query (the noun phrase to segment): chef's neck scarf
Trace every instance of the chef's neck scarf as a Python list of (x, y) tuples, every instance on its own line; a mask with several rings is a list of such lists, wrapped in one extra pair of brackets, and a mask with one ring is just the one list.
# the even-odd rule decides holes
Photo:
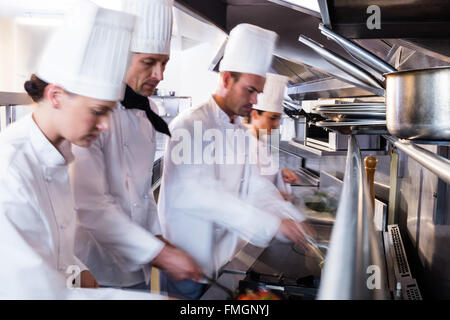
[(148, 98), (144, 96), (138, 94), (132, 89), (127, 85), (126, 88), (124, 99), (121, 103), (126, 109), (137, 109), (145, 111), (147, 117), (155, 129), (157, 131), (167, 135), (170, 137), (171, 135), (167, 123), (158, 115), (150, 108), (150, 104)]

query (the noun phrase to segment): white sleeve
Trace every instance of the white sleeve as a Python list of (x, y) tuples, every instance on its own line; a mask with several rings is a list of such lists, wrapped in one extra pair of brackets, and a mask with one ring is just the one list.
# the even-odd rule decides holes
[(249, 201), (254, 205), (280, 217), (280, 219), (292, 219), (298, 222), (302, 222), (306, 220), (305, 216), (290, 202), (284, 199), (280, 192), (281, 190), (274, 185), (270, 180), (260, 177), (260, 179), (255, 179), (249, 188)]
[(105, 163), (100, 138), (87, 148), (74, 147), (75, 160), (70, 166), (70, 174), (73, 194), (81, 226), (93, 234), (94, 238), (113, 254), (124, 267), (131, 271), (135, 271), (147, 264), (157, 256), (165, 244), (143, 228), (132, 221), (122, 210), (120, 205), (108, 190), (105, 174)]
[[(159, 200), (160, 215), (170, 214), (170, 210), (178, 210), (196, 217), (213, 222), (239, 234), (241, 238), (258, 246), (267, 246), (277, 232), (281, 222), (279, 218), (263, 210), (259, 209), (242, 199), (226, 190), (222, 181), (217, 179), (214, 164), (186, 164), (176, 162), (176, 156), (172, 157), (172, 151), (176, 152), (177, 145), (184, 142), (174, 139), (174, 131), (179, 128), (172, 127), (172, 138), (169, 140), (164, 158), (164, 166), (162, 190), (165, 198)], [(182, 128), (192, 128), (188, 124)], [(191, 132), (191, 137), (195, 136)]]

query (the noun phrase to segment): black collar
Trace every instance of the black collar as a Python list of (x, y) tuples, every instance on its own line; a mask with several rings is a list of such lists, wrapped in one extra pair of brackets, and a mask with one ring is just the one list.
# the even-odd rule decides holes
[(148, 97), (143, 96), (135, 92), (132, 88), (127, 85), (126, 88), (124, 99), (121, 103), (125, 108), (130, 109), (137, 109), (145, 111), (147, 117), (152, 124), (156, 131), (166, 134), (169, 136), (171, 136), (167, 123), (157, 114), (151, 109), (150, 104)]

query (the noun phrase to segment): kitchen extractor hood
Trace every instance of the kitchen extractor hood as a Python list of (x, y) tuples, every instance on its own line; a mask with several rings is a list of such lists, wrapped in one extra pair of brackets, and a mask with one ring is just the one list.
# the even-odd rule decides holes
[[(280, 35), (274, 55), (271, 71), (286, 75), (290, 77), (288, 93), (295, 100), (339, 97), (374, 96), (375, 94), (366, 88), (356, 85), (351, 77), (324, 59), (311, 49), (297, 40), (301, 34), (319, 43), (331, 51), (343, 57), (369, 72), (366, 67), (356, 60), (339, 45), (322, 34), (318, 28), (323, 21), (323, 7), (331, 8), (335, 5), (344, 6), (343, 1), (317, 1), (321, 12), (312, 9), (305, 6), (303, 1), (265, 0), (210, 0), (207, 4), (203, 1), (187, 0), (178, 0), (177, 5), (216, 25), (227, 33), (235, 26), (240, 23), (250, 23), (276, 32)], [(432, 38), (410, 39), (395, 38), (391, 39), (374, 38), (376, 39), (351, 39), (361, 46), (387, 62), (397, 69), (402, 70), (433, 66), (448, 65), (450, 60), (448, 40), (440, 41)], [(209, 69), (217, 71), (226, 42), (226, 38), (218, 48), (217, 53)], [(406, 7), (409, 2), (402, 1)]]

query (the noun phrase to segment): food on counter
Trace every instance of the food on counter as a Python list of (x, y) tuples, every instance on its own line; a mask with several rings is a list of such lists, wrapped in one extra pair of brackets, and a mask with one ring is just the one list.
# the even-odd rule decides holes
[(252, 291), (254, 290), (247, 289), (245, 293), (238, 296), (237, 300), (282, 300), (277, 295), (269, 291), (264, 289), (260, 289), (256, 292)]
[(337, 208), (338, 202), (333, 193), (329, 193), (322, 191), (316, 191), (311, 195), (306, 195), (304, 198), (304, 203), (306, 207), (312, 210), (319, 212), (324, 212), (335, 213)]

